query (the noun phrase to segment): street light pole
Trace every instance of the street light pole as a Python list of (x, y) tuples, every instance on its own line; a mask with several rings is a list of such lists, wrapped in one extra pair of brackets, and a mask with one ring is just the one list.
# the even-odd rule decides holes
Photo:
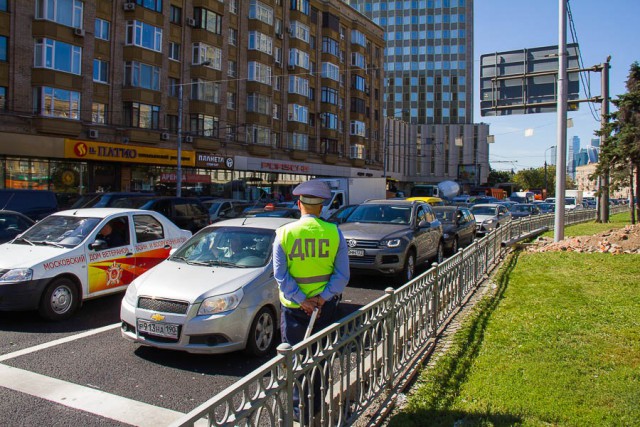
[(177, 162), (176, 185), (176, 196), (181, 198), (182, 174), (182, 163), (181, 159), (182, 155), (182, 127), (183, 105), (183, 87), (181, 83), (178, 90), (178, 107), (177, 140)]
[(567, 14), (567, 0), (559, 0), (559, 29), (558, 60), (559, 64), (558, 77), (557, 116), (557, 151), (556, 174), (556, 205), (554, 221), (554, 242), (561, 242), (564, 238), (565, 202), (566, 170), (566, 165), (567, 101), (568, 96), (567, 83), (567, 55), (566, 46)]

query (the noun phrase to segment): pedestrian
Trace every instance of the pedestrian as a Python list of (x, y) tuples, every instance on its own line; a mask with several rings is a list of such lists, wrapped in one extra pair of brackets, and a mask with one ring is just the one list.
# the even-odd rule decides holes
[[(318, 309), (317, 319), (314, 325), (313, 332), (323, 329), (334, 321), (340, 296), (350, 278), (348, 251), (344, 237), (336, 225), (325, 221), (319, 218), (325, 200), (331, 198), (331, 191), (327, 184), (321, 181), (311, 180), (299, 184), (293, 191), (293, 196), (299, 196), (298, 205), (301, 212), (301, 218), (278, 229), (273, 246), (273, 258), (274, 276), (278, 284), (282, 308), (281, 321), (281, 333), (283, 342), (293, 345), (302, 341), (314, 310)], [(320, 381), (314, 378), (314, 413), (319, 412), (321, 403)], [(294, 387), (294, 418), (300, 421), (300, 389)], [(305, 421), (309, 420), (309, 408), (305, 398)]]
[(119, 247), (127, 244), (126, 240), (125, 240), (120, 232), (114, 232), (114, 223), (115, 219), (105, 224), (97, 236), (97, 239), (105, 241), (107, 245), (107, 248)]

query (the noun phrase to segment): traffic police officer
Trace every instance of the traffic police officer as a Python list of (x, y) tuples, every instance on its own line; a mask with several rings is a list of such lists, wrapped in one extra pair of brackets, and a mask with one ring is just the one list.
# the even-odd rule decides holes
[(324, 181), (311, 180), (298, 185), (293, 191), (293, 195), (299, 196), (298, 203), (302, 214), (299, 220), (281, 227), (277, 232), (273, 250), (274, 275), (279, 287), (280, 299), (282, 306), (281, 329), (283, 341), (292, 345), (302, 341), (313, 310), (317, 307), (321, 310), (315, 324), (314, 331), (322, 329), (331, 323), (337, 307), (338, 298), (346, 286), (350, 278), (348, 251), (344, 237), (336, 225), (319, 219), (324, 200), (331, 198), (330, 189)]
[[(293, 345), (302, 341), (310, 321), (310, 317), (314, 309), (318, 307), (318, 313), (313, 332), (323, 329), (333, 322), (337, 309), (338, 300), (350, 278), (348, 251), (345, 239), (336, 225), (319, 219), (324, 200), (331, 198), (331, 192), (325, 181), (311, 180), (300, 184), (293, 191), (293, 195), (299, 196), (298, 204), (301, 211), (301, 218), (278, 229), (273, 247), (273, 258), (274, 276), (278, 284), (282, 308), (281, 321), (281, 333), (283, 342)], [(320, 378), (315, 378), (314, 383), (314, 413), (320, 409)], [(297, 386), (294, 390), (294, 417), (299, 419), (299, 391)], [(305, 418), (310, 415), (307, 411)]]

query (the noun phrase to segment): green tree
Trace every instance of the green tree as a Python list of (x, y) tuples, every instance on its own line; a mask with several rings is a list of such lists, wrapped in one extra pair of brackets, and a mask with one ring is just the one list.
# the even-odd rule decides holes
[[(617, 111), (609, 115), (609, 121), (597, 134), (604, 138), (605, 143), (601, 145), (600, 156), (596, 174), (602, 177), (605, 173), (610, 172), (610, 177), (613, 188), (629, 184), (631, 194), (637, 196), (640, 191), (640, 183), (637, 178), (640, 171), (640, 65), (637, 61), (631, 65), (626, 85), (627, 93), (618, 96), (612, 103), (617, 107)], [(632, 211), (632, 218), (634, 222), (640, 207), (640, 201), (636, 206), (636, 212)], [(635, 189), (632, 184), (635, 176)], [(603, 222), (609, 219), (602, 217)]]
[(497, 185), (495, 184), (512, 182), (514, 174), (508, 171), (498, 171), (491, 169), (487, 179), (487, 183), (491, 186)]

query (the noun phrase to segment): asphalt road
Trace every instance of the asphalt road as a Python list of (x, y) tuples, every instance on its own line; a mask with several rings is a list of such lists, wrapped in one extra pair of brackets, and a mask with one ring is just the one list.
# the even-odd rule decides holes
[[(35, 312), (11, 313), (0, 313), (0, 425), (80, 425), (85, 426), (164, 425), (195, 408), (267, 361), (268, 357), (260, 359), (250, 357), (240, 352), (223, 355), (199, 355), (149, 348), (128, 342), (119, 335), (119, 308), (122, 294), (86, 302), (76, 316), (66, 321), (51, 323), (41, 320)], [(353, 278), (344, 294), (340, 309), (341, 316), (345, 316), (383, 295), (392, 280), (378, 277)]]

